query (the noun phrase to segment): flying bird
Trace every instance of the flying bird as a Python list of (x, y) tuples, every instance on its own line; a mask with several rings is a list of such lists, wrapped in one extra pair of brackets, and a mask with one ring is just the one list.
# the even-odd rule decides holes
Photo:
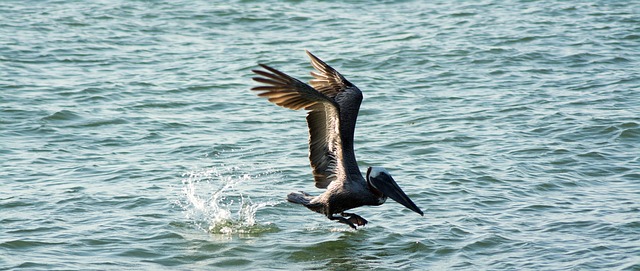
[(313, 196), (304, 192), (294, 192), (289, 194), (287, 198), (289, 202), (303, 205), (309, 209), (322, 214), (328, 218), (348, 225), (354, 229), (369, 222), (357, 214), (344, 212), (365, 205), (376, 206), (380, 205), (390, 198), (422, 216), (423, 212), (414, 203), (402, 190), (388, 172), (383, 167), (369, 167), (364, 178), (359, 168), (355, 157), (353, 141), (355, 125), (360, 105), (363, 98), (361, 91), (334, 69), (308, 51), (306, 51), (315, 70), (311, 74), (314, 78), (307, 84), (265, 64), (259, 64), (264, 70), (251, 70), (258, 76), (251, 79), (263, 84), (251, 89), (260, 92), (258, 96), (267, 98), (271, 102), (283, 107), (295, 110), (304, 109), (308, 111), (306, 118), (309, 130), (309, 158), (316, 187), (327, 190), (318, 196)]

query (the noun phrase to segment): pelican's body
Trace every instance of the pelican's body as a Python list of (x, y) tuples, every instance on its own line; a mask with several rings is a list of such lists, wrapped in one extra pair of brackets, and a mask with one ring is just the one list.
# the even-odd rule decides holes
[(317, 71), (310, 73), (316, 78), (310, 81), (311, 86), (266, 65), (260, 64), (267, 71), (257, 70), (252, 71), (262, 77), (254, 77), (253, 80), (266, 84), (251, 89), (257, 91), (262, 91), (259, 96), (267, 97), (269, 101), (281, 106), (296, 110), (304, 108), (309, 111), (307, 118), (309, 130), (309, 156), (316, 187), (327, 189), (323, 194), (314, 197), (303, 192), (288, 194), (288, 201), (301, 204), (312, 210), (325, 215), (332, 220), (337, 220), (354, 228), (365, 225), (367, 221), (358, 215), (346, 213), (343, 211), (366, 205), (381, 205), (389, 197), (421, 215), (421, 211), (398, 186), (387, 171), (379, 167), (369, 167), (365, 180), (357, 164), (353, 147), (353, 138), (357, 116), (362, 99), (362, 92), (331, 67), (307, 51), (313, 65)]

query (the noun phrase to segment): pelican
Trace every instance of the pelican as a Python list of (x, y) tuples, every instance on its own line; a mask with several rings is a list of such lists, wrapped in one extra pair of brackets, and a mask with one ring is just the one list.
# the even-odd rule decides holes
[(422, 212), (397, 184), (388, 171), (381, 167), (369, 167), (364, 179), (355, 158), (353, 139), (357, 116), (363, 96), (361, 91), (334, 69), (308, 51), (306, 51), (316, 71), (310, 72), (314, 79), (310, 80), (309, 85), (265, 64), (257, 64), (265, 70), (251, 70), (259, 76), (252, 80), (264, 84), (251, 89), (260, 92), (258, 96), (267, 98), (271, 102), (283, 107), (295, 110), (304, 109), (308, 111), (306, 118), (309, 130), (309, 158), (316, 187), (327, 190), (318, 196), (313, 196), (302, 191), (290, 193), (286, 198), (290, 202), (303, 205), (313, 211), (323, 214), (329, 219), (344, 223), (354, 229), (369, 222), (357, 214), (344, 212), (364, 205), (375, 206), (382, 205), (388, 197), (423, 216)]

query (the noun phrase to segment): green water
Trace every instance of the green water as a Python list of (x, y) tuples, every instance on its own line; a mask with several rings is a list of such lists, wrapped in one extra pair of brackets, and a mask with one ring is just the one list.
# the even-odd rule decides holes
[[(0, 270), (311, 270), (640, 270), (640, 4), (636, 1), (382, 1), (166, 1), (59, 1), (0, 1)], [(421, 217), (391, 200), (381, 206), (355, 209), (371, 223), (357, 232), (284, 200), (289, 192), (301, 190), (316, 195), (308, 162), (304, 113), (279, 108), (254, 95), (251, 71), (260, 61), (307, 81), (311, 68), (303, 49), (311, 51), (341, 72), (365, 93), (356, 130), (356, 152), (361, 168), (384, 165), (426, 215)]]

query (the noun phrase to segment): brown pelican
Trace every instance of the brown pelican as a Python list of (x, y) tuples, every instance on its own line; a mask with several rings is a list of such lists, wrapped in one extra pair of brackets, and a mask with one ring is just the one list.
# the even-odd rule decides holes
[(343, 211), (366, 205), (378, 206), (384, 203), (388, 197), (421, 215), (424, 214), (401, 189), (387, 171), (380, 167), (368, 167), (365, 180), (360, 172), (355, 156), (353, 146), (354, 131), (358, 112), (363, 97), (361, 91), (334, 69), (306, 50), (316, 71), (310, 73), (314, 77), (308, 85), (282, 72), (263, 64), (258, 64), (265, 70), (251, 70), (258, 76), (252, 79), (265, 85), (252, 88), (252, 90), (261, 92), (257, 96), (266, 97), (271, 102), (283, 107), (296, 110), (303, 109), (308, 110), (307, 121), (309, 132), (309, 156), (316, 188), (326, 188), (325, 192), (318, 196), (312, 196), (303, 192), (289, 194), (287, 198), (290, 202), (304, 205), (311, 210), (323, 214), (329, 218), (348, 225), (353, 228), (367, 224), (367, 220), (355, 214)]

